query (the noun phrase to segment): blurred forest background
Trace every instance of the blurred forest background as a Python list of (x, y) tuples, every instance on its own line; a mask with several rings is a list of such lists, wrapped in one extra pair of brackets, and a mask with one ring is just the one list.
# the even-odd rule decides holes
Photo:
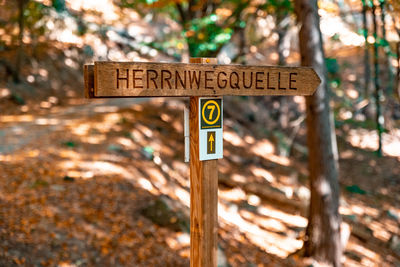
[[(216, 57), (221, 64), (236, 64), (297, 66), (301, 64), (299, 37), (300, 26), (296, 17), (294, 0), (95, 0), (0, 0), (0, 266), (189, 266), (189, 166), (183, 162), (183, 109), (186, 99), (174, 98), (85, 100), (83, 96), (83, 65), (98, 60), (188, 62), (190, 57)], [(400, 2), (396, 0), (319, 0), (318, 4), (322, 37), (324, 42), (326, 74), (338, 148), (341, 227), (344, 266), (400, 266)], [(219, 160), (219, 203), (218, 266), (319, 266), (315, 260), (299, 252), (307, 238), (307, 211), (310, 201), (305, 97), (274, 97), (224, 97), (224, 159)]]

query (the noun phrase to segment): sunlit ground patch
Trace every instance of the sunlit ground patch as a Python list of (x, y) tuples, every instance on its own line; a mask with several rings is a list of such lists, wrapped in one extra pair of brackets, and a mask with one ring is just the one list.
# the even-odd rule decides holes
[[(347, 139), (348, 142), (355, 147), (362, 148), (360, 149), (377, 150), (378, 148), (378, 136), (376, 130), (358, 129), (350, 129)], [(383, 138), (383, 152), (389, 156), (400, 157), (400, 129), (393, 129), (390, 134), (384, 133), (382, 134)]]

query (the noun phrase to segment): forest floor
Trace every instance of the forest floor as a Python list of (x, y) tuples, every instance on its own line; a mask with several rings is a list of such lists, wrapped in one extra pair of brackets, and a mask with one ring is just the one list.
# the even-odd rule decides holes
[[(0, 266), (189, 266), (189, 235), (185, 228), (189, 204), (189, 165), (183, 162), (183, 101), (178, 99), (155, 99), (139, 103), (135, 100), (119, 99), (90, 101), (75, 97), (61, 105), (35, 109), (27, 113), (21, 112), (21, 107), (4, 98), (1, 102), (3, 111), (0, 120)], [(231, 266), (307, 266), (312, 262), (289, 255), (301, 247), (307, 221), (306, 212), (308, 200), (306, 155), (299, 152), (290, 157), (279, 155), (276, 144), (259, 134), (249, 125), (242, 125), (230, 115), (225, 117), (224, 134), (224, 159), (219, 160), (219, 256)], [(345, 132), (337, 129), (340, 154), (341, 213), (347, 226), (342, 229), (352, 232), (344, 254), (345, 266), (400, 266), (399, 238), (400, 234), (400, 155), (378, 158), (373, 151), (354, 147), (346, 141)], [(159, 201), (170, 200), (179, 208), (167, 208), (168, 221), (149, 215)]]

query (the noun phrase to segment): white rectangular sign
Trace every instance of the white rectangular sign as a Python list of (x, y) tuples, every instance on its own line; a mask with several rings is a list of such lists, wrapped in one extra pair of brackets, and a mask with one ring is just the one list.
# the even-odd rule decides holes
[(217, 98), (215, 97), (203, 97), (199, 99), (199, 147), (199, 157), (201, 161), (206, 160), (210, 160), (223, 158), (223, 101), (222, 97)]

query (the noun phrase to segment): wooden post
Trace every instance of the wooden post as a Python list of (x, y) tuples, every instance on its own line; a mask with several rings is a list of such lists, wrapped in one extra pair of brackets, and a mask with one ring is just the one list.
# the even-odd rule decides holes
[(85, 94), (85, 98), (93, 98), (94, 96), (94, 65), (90, 64), (85, 64), (84, 67), (84, 78)]
[[(199, 96), (190, 97), (190, 204), (190, 239), (191, 237), (190, 264), (191, 267), (217, 267), (217, 244), (218, 222), (217, 210), (218, 208), (218, 171), (217, 160), (199, 161), (199, 118)], [(191, 58), (189, 63), (217, 64), (217, 58)]]

